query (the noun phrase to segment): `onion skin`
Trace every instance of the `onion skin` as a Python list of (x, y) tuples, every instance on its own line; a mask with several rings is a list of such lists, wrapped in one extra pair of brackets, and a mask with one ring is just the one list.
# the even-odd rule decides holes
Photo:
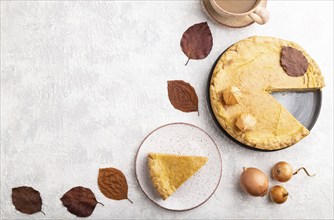
[(266, 195), (268, 191), (268, 179), (267, 175), (260, 170), (259, 169), (250, 167), (251, 168), (244, 168), (244, 170), (240, 177), (240, 183), (243, 189), (248, 193), (253, 196), (260, 197), (262, 197)]
[(276, 163), (274, 167), (272, 168), (271, 173), (272, 177), (276, 180), (280, 182), (286, 182), (290, 180), (292, 178), (293, 174), (293, 170), (290, 164), (289, 164), (285, 162), (281, 161), (281, 162)]
[(270, 197), (272, 201), (278, 204), (280, 204), (284, 203), (287, 199), (289, 194), (283, 186), (275, 185), (270, 190)]

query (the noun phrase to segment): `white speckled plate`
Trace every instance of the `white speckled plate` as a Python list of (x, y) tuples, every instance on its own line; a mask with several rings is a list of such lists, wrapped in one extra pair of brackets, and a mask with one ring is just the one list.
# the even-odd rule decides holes
[[(160, 127), (151, 132), (143, 141), (140, 146), (137, 153), (135, 165), (135, 170), (138, 183), (145, 195), (154, 203), (166, 209), (176, 211), (183, 211), (195, 208), (206, 202), (213, 194), (217, 188), (221, 179), (222, 165), (221, 155), (217, 146), (211, 137), (203, 130), (193, 125), (184, 123), (172, 123)], [(149, 152), (160, 153), (165, 153), (183, 155), (204, 156), (208, 157), (208, 161), (195, 175), (190, 178), (173, 193), (167, 200), (163, 201), (155, 189), (150, 179), (147, 162), (147, 156)]]

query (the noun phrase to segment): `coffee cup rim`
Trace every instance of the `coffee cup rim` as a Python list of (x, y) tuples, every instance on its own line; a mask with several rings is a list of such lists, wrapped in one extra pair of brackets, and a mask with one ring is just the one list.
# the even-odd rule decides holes
[(215, 6), (216, 7), (225, 13), (228, 14), (235, 16), (246, 16), (250, 14), (255, 11), (259, 4), (260, 4), (261, 0), (257, 0), (257, 2), (255, 4), (249, 11), (241, 13), (236, 13), (228, 11), (227, 11), (219, 6), (216, 2), (218, 0), (212, 0), (212, 2)]

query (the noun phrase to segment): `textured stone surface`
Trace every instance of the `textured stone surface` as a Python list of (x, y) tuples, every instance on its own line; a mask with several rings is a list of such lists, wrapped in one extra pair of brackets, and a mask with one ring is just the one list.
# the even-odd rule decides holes
[[(195, 219), (212, 218), (333, 218), (333, 46), (333, 1), (268, 1), (268, 8), (271, 14), (271, 21), (264, 26), (254, 25), (241, 29), (232, 29), (219, 26), (205, 16), (198, 1), (143, 1), (137, 2), (53, 1), (1, 1), (1, 219), (31, 218), (66, 219), (74, 217), (62, 205), (59, 199), (70, 188), (79, 185), (90, 187), (104, 207), (98, 205), (90, 218), (95, 219), (118, 218), (163, 218), (174, 219), (191, 218)], [(327, 85), (323, 90), (323, 107), (319, 118), (310, 135), (293, 147), (282, 151), (267, 153), (252, 151), (241, 147), (222, 135), (210, 117), (206, 101), (206, 83), (211, 66), (220, 53), (233, 43), (250, 35), (268, 35), (298, 42), (316, 60), (323, 72)], [(192, 123), (206, 130), (220, 147), (223, 157), (223, 175), (219, 188), (209, 201), (195, 210), (184, 212), (172, 212), (161, 209), (148, 200), (138, 187), (134, 174), (134, 157), (140, 142), (150, 131), (163, 124), (179, 121)], [(317, 176), (311, 179), (300, 173), (285, 185), (291, 196), (284, 205), (271, 204), (267, 198), (252, 198), (242, 193), (238, 186), (238, 179), (243, 166), (255, 166), (269, 173), (270, 167), (279, 160), (289, 161), (294, 168), (304, 165)], [(208, 20), (214, 39), (213, 49), (207, 59), (196, 61), (192, 60), (184, 67), (187, 57), (182, 53), (179, 43), (183, 32), (191, 25)], [(97, 184), (98, 168), (112, 166), (122, 170), (128, 179), (129, 197), (135, 202), (107, 200), (99, 191)], [(195, 113), (185, 113), (175, 110), (168, 101), (166, 80), (183, 79), (193, 85), (199, 97), (200, 116)], [(11, 202), (11, 188), (23, 185), (32, 186), (41, 192), (45, 217), (41, 212), (30, 217), (17, 212)]]

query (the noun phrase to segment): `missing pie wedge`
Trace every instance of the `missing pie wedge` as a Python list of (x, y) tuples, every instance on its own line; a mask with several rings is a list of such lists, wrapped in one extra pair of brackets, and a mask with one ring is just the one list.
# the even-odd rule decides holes
[(199, 156), (183, 156), (171, 154), (149, 153), (148, 156), (148, 164), (150, 176), (154, 186), (157, 191), (163, 200), (165, 200), (175, 192), (178, 188), (198, 171), (201, 167), (207, 163), (208, 159), (207, 157)]

